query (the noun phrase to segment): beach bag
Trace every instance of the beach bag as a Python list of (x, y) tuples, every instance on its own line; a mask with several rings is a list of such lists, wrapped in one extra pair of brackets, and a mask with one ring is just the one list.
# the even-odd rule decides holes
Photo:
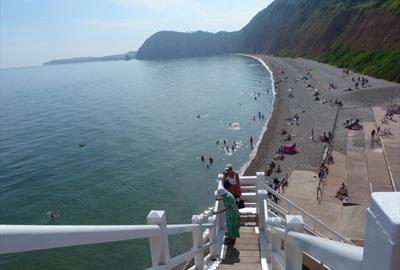
[(236, 202), (238, 209), (240, 209), (245, 208), (245, 204), (244, 200), (242, 200), (239, 196), (236, 200)]
[(223, 187), (228, 190), (231, 185), (229, 182), (229, 180), (225, 180), (223, 183)]

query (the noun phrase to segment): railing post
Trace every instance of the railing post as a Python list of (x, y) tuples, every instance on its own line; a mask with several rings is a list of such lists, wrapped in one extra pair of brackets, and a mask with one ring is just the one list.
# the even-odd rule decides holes
[(400, 269), (400, 236), (400, 218), (399, 214), (400, 196), (400, 192), (377, 192), (372, 193), (370, 206), (367, 210), (367, 220), (365, 232), (365, 242), (361, 269), (371, 270), (376, 269), (388, 270), (391, 269)]
[[(193, 230), (192, 234), (193, 240), (193, 249), (197, 249), (202, 247), (202, 238), (201, 221), (202, 217), (199, 215), (193, 215), (192, 218), (192, 224), (198, 224), (199, 226)], [(204, 251), (201, 251), (195, 255), (194, 260), (195, 269), (199, 270), (203, 270), (204, 266)]]
[[(287, 240), (285, 241), (286, 265), (286, 270), (300, 270), (302, 269), (303, 261), (303, 251), (300, 249), (294, 246), (289, 244)], [(287, 234), (291, 231), (299, 232), (303, 233), (304, 231), (304, 223), (301, 215), (286, 215), (286, 234)]]
[[(217, 219), (218, 223), (217, 226), (219, 226), (219, 229), (224, 231), (225, 229), (225, 223), (226, 219), (225, 212), (224, 213), (217, 215)], [(218, 206), (217, 212), (218, 211), (222, 210), (223, 206), (223, 205), (222, 201), (219, 201)]]
[[(258, 195), (258, 191), (264, 189), (265, 189), (265, 176), (264, 172), (257, 172), (256, 175), (256, 195)], [(256, 200), (256, 212), (259, 213), (259, 209), (260, 207), (259, 202), (260, 201)]]
[(216, 240), (216, 227), (217, 225), (214, 218), (213, 217), (209, 217), (208, 219), (208, 223), (212, 223), (215, 225), (209, 229), (209, 239), (210, 243), (212, 243), (209, 248), (210, 252), (210, 256), (211, 260), (216, 260), (217, 258)]
[[(270, 262), (271, 262), (272, 269), (279, 269), (281, 268), (277, 268), (276, 265), (277, 263), (272, 259), (274, 258), (270, 252), (273, 253), (280, 254), (281, 252), (281, 240), (278, 235), (275, 234), (271, 232), (269, 233), (270, 237), (270, 243), (271, 249), (269, 253), (268, 251), (267, 257), (267, 261)], [(273, 226), (271, 226), (271, 231), (273, 228)]]
[(168, 237), (166, 229), (166, 216), (165, 211), (161, 211), (151, 210), (147, 217), (147, 223), (150, 225), (157, 225), (160, 227), (161, 235), (149, 238), (150, 246), (152, 261), (152, 266), (164, 265), (168, 265), (170, 258), (169, 250)]
[[(258, 208), (259, 209), (258, 214), (258, 226), (260, 231), (264, 231), (266, 226), (265, 222), (268, 217), (268, 214), (267, 209), (264, 209), (264, 200), (267, 201), (268, 201), (267, 191), (265, 190), (258, 190), (257, 196)], [(267, 215), (267, 216), (265, 216), (265, 212)]]

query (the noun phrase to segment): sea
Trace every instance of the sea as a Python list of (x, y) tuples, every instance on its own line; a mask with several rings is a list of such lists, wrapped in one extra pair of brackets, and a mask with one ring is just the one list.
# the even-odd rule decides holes
[[(249, 142), (252, 136), (255, 146), (265, 128), (272, 111), (273, 95), (271, 74), (257, 59), (237, 55), (223, 55), (210, 57), (169, 60), (100, 62), (4, 69), (0, 69), (0, 224), (76, 225), (123, 225), (146, 224), (146, 217), (151, 210), (165, 210), (168, 224), (191, 223), (192, 214), (199, 214), (214, 203), (217, 175), (222, 172), (226, 164), (231, 163), (237, 171), (243, 170), (255, 153)], [(10, 254), (0, 256), (0, 269), (144, 269), (151, 266), (148, 238), (137, 240)], [(170, 247), (172, 256), (182, 253), (191, 241), (182, 241), (188, 235), (172, 237)]]

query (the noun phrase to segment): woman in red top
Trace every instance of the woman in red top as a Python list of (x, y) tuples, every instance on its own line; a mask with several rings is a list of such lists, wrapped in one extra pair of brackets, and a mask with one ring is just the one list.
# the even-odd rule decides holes
[(235, 198), (237, 198), (241, 197), (241, 191), (239, 175), (234, 171), (232, 166), (231, 164), (227, 164), (224, 171), (222, 181), (225, 188), (231, 193), (232, 193)]

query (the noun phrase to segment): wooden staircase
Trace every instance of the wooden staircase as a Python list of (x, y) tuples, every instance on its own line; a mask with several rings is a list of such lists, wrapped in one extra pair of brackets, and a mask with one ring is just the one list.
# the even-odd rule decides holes
[[(240, 229), (240, 238), (236, 238), (236, 243), (233, 245), (225, 245), (222, 258), (223, 258), (217, 269), (250, 270), (260, 270), (262, 269), (260, 257), (260, 253), (259, 236), (256, 232), (256, 227), (252, 226), (242, 226)], [(241, 223), (248, 223), (249, 216), (241, 216)], [(253, 220), (253, 217), (249, 218)]]

